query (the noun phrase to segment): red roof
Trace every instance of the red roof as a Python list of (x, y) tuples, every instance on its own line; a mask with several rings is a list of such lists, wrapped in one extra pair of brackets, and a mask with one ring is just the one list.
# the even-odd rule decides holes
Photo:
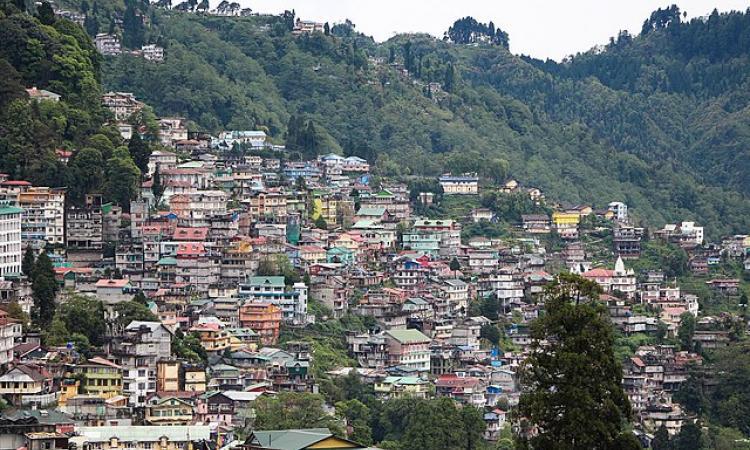
[(6, 186), (30, 186), (33, 184), (29, 182), (21, 180), (9, 180), (2, 182), (1, 185)]
[(439, 376), (435, 383), (436, 387), (451, 387), (457, 389), (476, 386), (479, 382), (479, 379), (472, 377), (459, 377), (455, 375), (451, 374)]
[(582, 274), (585, 278), (610, 278), (614, 276), (614, 270), (612, 270), (601, 268), (597, 268), (588, 271)]
[(199, 256), (205, 254), (205, 247), (203, 243), (197, 242), (195, 243), (183, 243), (179, 244), (177, 251), (177, 256)]
[(209, 231), (208, 227), (177, 227), (173, 234), (173, 239), (177, 241), (205, 241)]

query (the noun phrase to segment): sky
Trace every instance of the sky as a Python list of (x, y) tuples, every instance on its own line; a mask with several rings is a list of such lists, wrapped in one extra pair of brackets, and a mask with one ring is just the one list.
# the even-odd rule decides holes
[(667, 0), (663, 2), (648, 0), (435, 0), (236, 0), (244, 6), (260, 13), (277, 14), (286, 9), (294, 9), (298, 16), (304, 19), (330, 23), (341, 22), (348, 18), (355, 24), (357, 30), (382, 42), (397, 33), (424, 32), (441, 37), (455, 19), (469, 15), (482, 22), (492, 21), (510, 35), (510, 50), (516, 54), (524, 54), (543, 59), (550, 58), (558, 61), (569, 55), (588, 50), (597, 45), (604, 44), (620, 30), (627, 30), (634, 34), (639, 33), (643, 22), (655, 9), (675, 3), (688, 14), (688, 18), (707, 15), (715, 8), (721, 11), (746, 10), (750, 4), (747, 0)]

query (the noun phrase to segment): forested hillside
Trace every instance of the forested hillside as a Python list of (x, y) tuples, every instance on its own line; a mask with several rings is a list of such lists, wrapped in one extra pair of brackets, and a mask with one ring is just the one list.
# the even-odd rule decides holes
[[(132, 91), (161, 115), (182, 115), (193, 121), (195, 128), (214, 132), (223, 129), (266, 129), (276, 142), (294, 144), (302, 126), (312, 137), (307, 153), (335, 151), (373, 159), (380, 174), (401, 176), (473, 171), (495, 178), (503, 172), (527, 185), (542, 187), (549, 198), (572, 203), (589, 202), (599, 206), (616, 199), (628, 202), (636, 216), (652, 225), (679, 220), (695, 220), (707, 226), (709, 237), (750, 230), (750, 163), (750, 83), (750, 13), (712, 14), (707, 18), (684, 23), (676, 7), (654, 12), (637, 36), (622, 32), (607, 45), (556, 64), (514, 55), (507, 50), (508, 36), (494, 25), (461, 18), (441, 40), (425, 35), (400, 35), (380, 44), (358, 33), (352, 23), (331, 24), (329, 34), (291, 35), (294, 16), (291, 12), (278, 16), (220, 17), (188, 10), (204, 8), (192, 4), (172, 10), (129, 0), (125, 2), (68, 0), (66, 6), (88, 11), (87, 31), (112, 30), (123, 35), (124, 44), (160, 43), (166, 47), (165, 62), (155, 63), (129, 55), (104, 58), (101, 75), (104, 90)], [(116, 24), (113, 17), (144, 17)]]

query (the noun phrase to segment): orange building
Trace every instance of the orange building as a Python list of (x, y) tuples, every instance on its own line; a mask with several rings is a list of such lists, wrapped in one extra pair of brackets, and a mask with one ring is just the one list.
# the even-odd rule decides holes
[(280, 324), (282, 319), (282, 311), (278, 306), (265, 302), (248, 302), (241, 306), (239, 314), (240, 323), (242, 327), (250, 328), (259, 335), (261, 344), (266, 345), (275, 345), (279, 337)]

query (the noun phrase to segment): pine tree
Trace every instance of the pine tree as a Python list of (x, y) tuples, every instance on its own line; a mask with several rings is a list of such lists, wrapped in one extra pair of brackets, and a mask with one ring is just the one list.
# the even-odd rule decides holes
[(28, 277), (30, 277), (34, 268), (35, 259), (35, 255), (31, 245), (27, 245), (22, 262), (22, 273)]
[(623, 431), (623, 424), (630, 416), (630, 405), (621, 385), (621, 367), (614, 354), (614, 333), (606, 308), (597, 302), (600, 289), (595, 283), (576, 275), (563, 274), (545, 290), (544, 315), (531, 324), (532, 350), (520, 371), (523, 390), (519, 404), (519, 414), (541, 431), (529, 440), (533, 448), (577, 449), (582, 448), (638, 448), (631, 434)]
[(135, 131), (128, 145), (128, 150), (135, 164), (144, 174), (148, 172), (148, 164), (151, 152), (149, 145), (141, 139), (140, 135)]
[(443, 88), (446, 92), (453, 92), (455, 85), (456, 72), (454, 67), (452, 63), (448, 63), (446, 67), (445, 73), (444, 77)]
[(37, 259), (32, 270), (32, 290), (34, 305), (33, 321), (38, 326), (43, 329), (51, 323), (55, 310), (55, 298), (59, 287), (55, 278), (52, 262), (44, 251)]
[(651, 443), (651, 448), (654, 450), (670, 450), (671, 446), (670, 443), (670, 437), (668, 431), (663, 424), (657, 431), (654, 435), (654, 437)]
[(154, 196), (157, 207), (160, 203), (162, 197), (166, 187), (162, 184), (159, 165), (158, 164), (153, 174), (152, 183), (152, 193)]
[(52, 8), (49, 2), (43, 1), (37, 9), (37, 17), (41, 23), (46, 25), (50, 25), (54, 24), (56, 19)]

